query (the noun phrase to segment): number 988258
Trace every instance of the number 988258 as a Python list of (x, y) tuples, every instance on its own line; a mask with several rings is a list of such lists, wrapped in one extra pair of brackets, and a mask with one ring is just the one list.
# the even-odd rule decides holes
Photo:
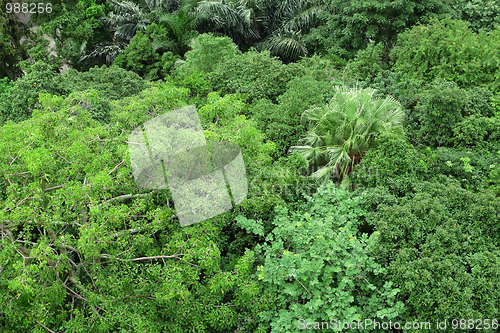
[(37, 14), (46, 13), (52, 13), (52, 3), (33, 3), (29, 4), (25, 3), (6, 3), (5, 5), (6, 13), (13, 13), (17, 14), (19, 13), (28, 14), (32, 14), (39, 13)]

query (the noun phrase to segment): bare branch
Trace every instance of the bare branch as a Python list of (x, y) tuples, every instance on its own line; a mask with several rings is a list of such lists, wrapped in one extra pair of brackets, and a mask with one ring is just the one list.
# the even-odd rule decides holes
[(124, 195), (113, 198), (110, 199), (103, 202), (99, 205), (97, 206), (101, 206), (105, 204), (106, 203), (117, 200), (122, 200), (131, 199), (139, 197), (143, 197), (153, 193), (155, 191), (151, 191), (151, 192), (143, 194), (138, 194), (134, 195), (128, 194), (130, 195)]
[(31, 172), (29, 171), (25, 171), (27, 172), (23, 172), (14, 174), (8, 174), (5, 176), (16, 176), (25, 174), (29, 174)]
[[(179, 256), (176, 253), (175, 255), (165, 256), (160, 256), (144, 257), (136, 258), (128, 260), (129, 261), (135, 261), (146, 260), (157, 259), (161, 259), (176, 258), (180, 260)], [(182, 253), (179, 255), (183, 255)], [(121, 259), (124, 260), (126, 259)]]
[(299, 281), (299, 285), (300, 283), (302, 287), (308, 292), (311, 297), (313, 297), (313, 296), (309, 290), (296, 278), (295, 279), (298, 283)]
[(108, 174), (109, 175), (120, 165), (126, 160), (124, 158), (120, 163), (113, 168)]
[(71, 164), (72, 165), (73, 165), (75, 164), (69, 161), (57, 152), (55, 151), (56, 154), (67, 162)]
[[(54, 331), (48, 328), (48, 327), (41, 323), (35, 318), (33, 318), (37, 323), (49, 332), (52, 333), (58, 333)], [(25, 315), (28, 316), (29, 316), (28, 313), (24, 312)]]
[(64, 184), (60, 185), (53, 187), (45, 189), (44, 188), (44, 193), (48, 191), (58, 189), (63, 187), (67, 184)]

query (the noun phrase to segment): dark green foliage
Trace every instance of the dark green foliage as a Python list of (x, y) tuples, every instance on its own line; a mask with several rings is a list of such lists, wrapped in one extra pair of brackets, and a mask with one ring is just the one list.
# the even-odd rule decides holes
[(369, 222), (380, 234), (380, 238), (373, 251), (379, 263), (388, 268), (389, 274), (387, 278), (395, 282), (396, 287), (402, 288), (398, 299), (405, 299), (406, 307), (401, 317), (404, 321), (423, 320), (434, 322), (454, 318), (494, 318), (500, 309), (500, 286), (498, 277), (500, 253), (497, 246), (500, 239), (500, 226), (498, 219), (500, 212), (500, 199), (490, 192), (476, 193), (462, 188), (457, 180), (442, 176), (431, 182), (414, 182), (412, 186), (414, 190), (402, 198), (391, 197), (388, 193), (380, 190), (374, 195), (374, 190), (369, 190), (372, 202), (388, 202), (379, 204), (374, 211), (366, 216)]
[(149, 25), (144, 34), (138, 31), (130, 43), (125, 49), (123, 53), (117, 56), (113, 64), (122, 68), (133, 71), (142, 77), (151, 80), (162, 79), (169, 74), (175, 62), (179, 57), (173, 53), (164, 49), (169, 47), (168, 40), (164, 40), (167, 31), (154, 23)]
[(23, 23), (16, 20), (13, 14), (7, 14), (6, 8), (6, 4), (11, 2), (5, 0), (1, 0), (0, 5), (0, 80), (6, 77), (11, 80), (15, 80), (22, 75), (22, 70), (17, 64), (22, 60), (27, 58), (27, 47), (28, 45), (25, 40), (21, 45), (21, 40), (32, 34)]
[(285, 92), (288, 81), (304, 73), (304, 69), (300, 65), (293, 63), (286, 65), (282, 63), (279, 59), (270, 56), (269, 52), (264, 52), (260, 53), (252, 50), (249, 52), (239, 55), (219, 64), (215, 69), (212, 78), (214, 85), (214, 89), (220, 91), (224, 94), (231, 93), (240, 93), (245, 95), (250, 103), (258, 99), (266, 98), (274, 102), (277, 102), (277, 97)]
[[(483, 149), (456, 149), (441, 147), (431, 153), (436, 156), (435, 162), (429, 163), (431, 168), (430, 176), (441, 174), (448, 176), (454, 177), (464, 188), (472, 191), (476, 191), (485, 186), (488, 175), (491, 170), (491, 166), (499, 162), (497, 156), (491, 153), (492, 146), (489, 150)], [(495, 152), (500, 148), (497, 144)]]
[(497, 128), (497, 120), (488, 118), (494, 115), (493, 100), (493, 95), (488, 89), (477, 87), (466, 89), (460, 89), (456, 83), (439, 79), (427, 85), (423, 89), (416, 97), (418, 103), (413, 110), (408, 111), (409, 116), (407, 123), (410, 133), (414, 133), (412, 141), (419, 144), (434, 146), (451, 146), (476, 145), (483, 146), (491, 145), (487, 141), (496, 139), (499, 135)]
[(490, 90), (483, 87), (473, 87), (467, 90), (467, 102), (465, 108), (464, 116), (473, 115), (481, 116), (486, 117), (492, 117), (494, 114), (494, 109), (492, 101), (493, 99), (493, 94)]
[(381, 0), (356, 0), (347, 2), (340, 0), (328, 0), (324, 2), (329, 6), (329, 11), (326, 15), (326, 23), (314, 30), (305, 40), (317, 46), (317, 51), (332, 53), (350, 58), (359, 50), (364, 48), (369, 44), (370, 40), (390, 46), (396, 39), (397, 34), (402, 32), (411, 27), (418, 22), (425, 22), (432, 16), (446, 11), (446, 7), (443, 2), (436, 0), (414, 0), (403, 3), (395, 1)]
[(452, 17), (466, 21), (468, 21), (472, 30), (476, 32), (493, 30), (495, 27), (500, 25), (500, 4), (494, 0), (455, 0), (450, 4), (453, 11)]
[(500, 135), (500, 119), (496, 118), (490, 118), (471, 115), (455, 125), (453, 129), (454, 135), (453, 141), (456, 146), (467, 147), (474, 146), (486, 148), (487, 147), (497, 146)]
[[(301, 328), (299, 320), (323, 322), (331, 319), (343, 322), (349, 322), (364, 318), (393, 319), (403, 310), (403, 303), (397, 300), (398, 289), (392, 287), (392, 282), (386, 278), (386, 270), (374, 261), (371, 251), (372, 247), (377, 243), (378, 233), (361, 234), (359, 227), (363, 220), (364, 212), (360, 205), (360, 198), (336, 188), (331, 184), (322, 187), (298, 209), (290, 210), (285, 207), (276, 206), (277, 215), (272, 222), (274, 229), (266, 237), (266, 241), (261, 247), (265, 259), (263, 265), (257, 266), (258, 278), (265, 288), (275, 299), (275, 306), (269, 311), (261, 312), (261, 319), (270, 326), (272, 332), (294, 332)], [(244, 216), (238, 216), (236, 220), (238, 225), (258, 235), (263, 235), (262, 221), (249, 220)]]
[[(488, 176), (488, 178), (485, 183), (486, 187), (493, 192), (498, 196), (500, 196), (500, 163), (495, 163), (490, 165), (490, 170)], [(497, 151), (497, 157), (499, 161), (500, 159), (500, 150)]]
[(140, 76), (133, 72), (114, 66), (108, 67), (103, 65), (102, 67), (95, 66), (87, 72), (79, 72), (75, 70), (69, 70), (62, 75), (67, 89), (73, 91), (83, 91), (92, 88), (101, 92), (110, 100), (115, 100), (137, 94), (146, 87), (145, 82)]
[(33, 109), (39, 106), (38, 99), (40, 93), (46, 93), (62, 95), (69, 93), (69, 87), (62, 81), (60, 74), (56, 73), (51, 66), (43, 62), (37, 62), (28, 68), (28, 73), (24, 76), (15, 81), (14, 86), (3, 93), (0, 102), (0, 125), (8, 120), (19, 122), (30, 118), (32, 113)]
[(418, 97), (419, 101), (415, 109), (410, 115), (408, 121), (410, 128), (415, 130), (415, 137), (412, 138), (414, 142), (425, 145), (438, 146), (445, 146), (452, 145), (453, 131), (454, 126), (462, 120), (467, 101), (467, 95), (465, 90), (459, 88), (456, 83), (443, 80), (436, 80), (425, 89)]
[(412, 188), (412, 184), (423, 178), (428, 170), (428, 166), (426, 162), (426, 157), (421, 155), (405, 138), (398, 138), (392, 134), (387, 134), (379, 137), (376, 142), (377, 146), (376, 149), (370, 149), (363, 158), (360, 166), (357, 167), (355, 172), (352, 177), (352, 181), (357, 187), (364, 188), (370, 188), (380, 186), (385, 186), (398, 196), (402, 196)]
[(434, 20), (428, 25), (419, 25), (399, 35), (397, 45), (392, 51), (391, 57), (395, 60), (394, 70), (406, 73), (411, 77), (418, 79), (424, 79), (429, 82), (437, 78), (445, 79), (456, 82), (462, 88), (481, 86), (489, 88), (492, 92), (497, 93), (500, 88), (500, 29), (493, 30), (489, 33), (483, 32), (478, 34), (469, 29), (469, 22), (446, 19), (440, 21)]
[(258, 128), (266, 134), (268, 138), (276, 143), (279, 147), (278, 156), (282, 156), (286, 154), (290, 146), (296, 145), (299, 139), (303, 136), (307, 129), (306, 124), (300, 121), (302, 113), (313, 106), (323, 105), (333, 96), (334, 92), (332, 83), (316, 80), (310, 77), (298, 77), (293, 79), (288, 83), (286, 92), (277, 98), (278, 104), (274, 104), (269, 99), (264, 99), (256, 101), (250, 110), (252, 117), (256, 122)]
[(375, 44), (377, 43), (371, 42), (365, 49), (358, 51), (354, 59), (348, 62), (345, 69), (345, 74), (348, 78), (366, 81), (371, 81), (381, 72), (388, 69), (388, 63), (384, 61), (383, 57), (385, 49), (382, 43)]

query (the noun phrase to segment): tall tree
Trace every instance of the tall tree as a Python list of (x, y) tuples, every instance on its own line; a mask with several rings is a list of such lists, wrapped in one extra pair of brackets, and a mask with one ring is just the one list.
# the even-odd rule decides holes
[(0, 79), (6, 77), (13, 81), (24, 74), (18, 65), (19, 61), (28, 58), (26, 45), (22, 45), (21, 40), (31, 33), (30, 32), (26, 25), (21, 22), (13, 13), (8, 13), (5, 11), (8, 1), (0, 0), (1, 9), (0, 12)]

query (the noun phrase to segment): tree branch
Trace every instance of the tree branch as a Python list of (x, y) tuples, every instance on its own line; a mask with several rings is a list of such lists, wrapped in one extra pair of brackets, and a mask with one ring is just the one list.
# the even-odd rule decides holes
[(109, 175), (119, 166), (126, 160), (124, 158), (120, 163), (113, 168), (108, 174)]
[[(49, 332), (52, 333), (56, 333), (56, 332), (48, 328), (48, 327), (41, 323), (35, 318), (33, 318), (37, 323)], [(25, 315), (28, 316), (29, 316), (28, 313), (24, 312)]]
[(106, 203), (117, 200), (123, 200), (146, 196), (153, 193), (155, 191), (151, 191), (151, 192), (143, 194), (138, 194), (134, 195), (128, 194), (129, 195), (124, 195), (109, 199), (105, 201), (98, 205), (98, 208)]

